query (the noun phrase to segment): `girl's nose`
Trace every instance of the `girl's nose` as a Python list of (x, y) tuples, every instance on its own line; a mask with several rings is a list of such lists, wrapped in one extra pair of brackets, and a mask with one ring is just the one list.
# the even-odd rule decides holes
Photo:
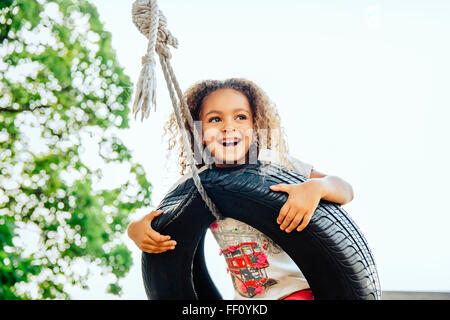
[(224, 133), (231, 132), (235, 131), (236, 129), (232, 127), (224, 127), (223, 130)]
[(226, 121), (223, 121), (223, 129), (222, 127), (223, 132), (230, 132), (235, 131), (235, 129), (233, 125), (232, 121), (228, 120), (224, 120)]

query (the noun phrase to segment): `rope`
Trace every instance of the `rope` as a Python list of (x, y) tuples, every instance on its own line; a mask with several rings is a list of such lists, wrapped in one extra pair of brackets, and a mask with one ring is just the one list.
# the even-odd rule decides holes
[[(185, 98), (180, 87), (170, 63), (171, 56), (169, 45), (175, 48), (178, 48), (178, 41), (170, 32), (167, 28), (167, 21), (161, 10), (158, 9), (157, 0), (137, 0), (133, 3), (132, 10), (133, 22), (137, 26), (138, 30), (146, 36), (149, 40), (146, 53), (142, 58), (142, 67), (136, 90), (135, 97), (132, 110), (136, 118), (138, 113), (141, 112), (141, 121), (148, 117), (151, 107), (156, 111), (156, 80), (154, 52), (158, 53), (159, 58), (174, 110), (176, 120), (182, 134), (183, 147), (188, 157), (193, 176), (193, 181), (199, 192), (199, 193), (216, 220), (220, 220), (222, 216), (218, 209), (209, 197), (203, 187), (192, 151), (192, 146), (186, 129), (182, 120), (182, 115), (186, 119), (194, 135), (194, 147), (198, 150), (202, 150), (203, 146), (201, 140), (200, 134), (196, 128)], [(206, 163), (209, 161), (202, 151), (202, 158)], [(181, 110), (177, 99), (177, 95), (181, 105)]]

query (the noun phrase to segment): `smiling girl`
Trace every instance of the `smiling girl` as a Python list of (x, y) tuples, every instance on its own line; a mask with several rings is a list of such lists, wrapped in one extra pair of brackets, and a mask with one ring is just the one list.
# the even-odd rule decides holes
[[(241, 78), (232, 78), (224, 81), (214, 80), (204, 80), (193, 85), (184, 94), (194, 121), (201, 122), (202, 144), (213, 160), (212, 166), (219, 168), (226, 167), (234, 167), (251, 161), (251, 149), (255, 149), (258, 160), (277, 162), (289, 170), (293, 170), (309, 179), (301, 184), (278, 184), (270, 187), (273, 192), (287, 192), (288, 197), (274, 222), (280, 224), (280, 229), (289, 233), (295, 230), (299, 232), (307, 226), (321, 199), (343, 204), (347, 203), (353, 199), (353, 191), (351, 185), (339, 177), (324, 174), (314, 169), (312, 165), (295, 158), (289, 155), (287, 145), (281, 133), (276, 140), (273, 134), (281, 132), (280, 119), (275, 107), (264, 92), (254, 82)], [(307, 281), (297, 266), (284, 251), (269, 238), (249, 225), (231, 218), (224, 218), (212, 224), (210, 228), (226, 260), (235, 291), (235, 299), (263, 299), (312, 300), (313, 296)], [(150, 224), (153, 219), (163, 212), (158, 210), (129, 225), (128, 234), (141, 250), (151, 253), (159, 253), (176, 248), (176, 241), (170, 239), (170, 235), (162, 235), (152, 229)], [(165, 128), (165, 133), (170, 132), (169, 152), (177, 143), (177, 139), (181, 146), (181, 135), (173, 113)], [(182, 177), (174, 186), (178, 185), (182, 180), (190, 178), (192, 174), (186, 171), (189, 165), (187, 156), (181, 147), (179, 159)], [(208, 165), (198, 163), (199, 172), (208, 169)], [(190, 127), (185, 120), (185, 128), (193, 134)], [(238, 265), (237, 261), (248, 261), (244, 264)], [(245, 256), (253, 259), (239, 259)]]

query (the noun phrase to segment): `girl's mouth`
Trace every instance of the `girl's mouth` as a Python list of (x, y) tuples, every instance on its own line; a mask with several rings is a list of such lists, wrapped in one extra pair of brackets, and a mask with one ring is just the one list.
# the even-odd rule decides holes
[(222, 146), (225, 147), (234, 147), (238, 145), (238, 143), (242, 140), (240, 139), (236, 138), (233, 140), (229, 140), (225, 141), (225, 140), (221, 142)]

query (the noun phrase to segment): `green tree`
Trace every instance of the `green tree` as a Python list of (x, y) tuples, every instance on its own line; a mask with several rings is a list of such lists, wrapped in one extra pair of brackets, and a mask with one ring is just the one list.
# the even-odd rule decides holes
[[(86, 0), (1, 0), (0, 8), (0, 299), (71, 299), (64, 286), (69, 284), (86, 288), (89, 272), (81, 272), (82, 263), (99, 266), (104, 274), (115, 276), (107, 291), (118, 295), (122, 292), (119, 280), (125, 276), (132, 264), (131, 253), (121, 240), (127, 225), (130, 212), (150, 204), (151, 186), (141, 165), (133, 162), (130, 152), (119, 137), (124, 128), (128, 128), (129, 104), (132, 84), (117, 60), (111, 44), (111, 34), (104, 30), (96, 8)], [(95, 188), (105, 173), (102, 169), (91, 169), (82, 158), (84, 135), (98, 141), (98, 154), (105, 163), (117, 163), (130, 169), (124, 183), (116, 188)], [(37, 250), (31, 250), (23, 234), (24, 230), (31, 230)]]

